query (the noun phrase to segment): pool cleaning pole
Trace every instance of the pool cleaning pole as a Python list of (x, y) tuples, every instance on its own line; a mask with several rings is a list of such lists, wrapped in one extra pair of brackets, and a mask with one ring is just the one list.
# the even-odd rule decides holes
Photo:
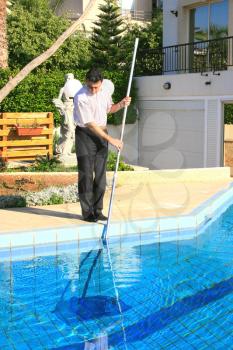
[[(111, 194), (108, 212), (108, 217), (107, 224), (104, 229), (103, 231), (102, 238), (104, 244), (106, 244), (106, 238), (108, 234), (111, 217), (112, 207), (115, 189), (117, 174), (120, 158), (121, 151), (119, 149), (118, 151), (116, 165), (114, 174)], [(136, 59), (136, 55), (138, 46), (139, 39), (137, 37), (135, 40), (133, 57), (132, 61), (130, 74), (126, 96), (129, 97), (132, 83), (134, 68)], [(123, 141), (124, 130), (125, 126), (127, 112), (128, 106), (125, 106), (124, 109), (122, 124), (122, 127), (120, 140)]]

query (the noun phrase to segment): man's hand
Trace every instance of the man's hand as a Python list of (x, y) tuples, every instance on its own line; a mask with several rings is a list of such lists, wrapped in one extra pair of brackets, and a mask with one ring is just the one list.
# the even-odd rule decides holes
[(121, 140), (114, 138), (109, 135), (100, 127), (94, 122), (89, 122), (91, 123), (87, 123), (84, 125), (97, 135), (107, 141), (119, 150), (122, 150), (123, 146), (123, 142)]
[(110, 137), (109, 138), (109, 143), (115, 147), (116, 147), (118, 151), (121, 150), (122, 150), (123, 146), (123, 142), (121, 140)]
[(124, 98), (119, 102), (115, 104), (113, 104), (109, 112), (109, 113), (113, 113), (117, 112), (121, 109), (125, 107), (130, 105), (131, 101), (131, 97), (126, 97)]
[(120, 102), (120, 103), (122, 107), (122, 108), (130, 105), (131, 101), (131, 97), (130, 96), (123, 98)]

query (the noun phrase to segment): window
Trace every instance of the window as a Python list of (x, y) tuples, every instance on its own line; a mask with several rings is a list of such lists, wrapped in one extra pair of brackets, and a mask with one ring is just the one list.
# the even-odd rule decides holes
[[(214, 70), (223, 70), (227, 69), (228, 61), (228, 39), (222, 39), (228, 36), (228, 0), (221, 0), (213, 1), (208, 0), (208, 4), (194, 8), (190, 12), (190, 43), (195, 43), (189, 46), (189, 57), (190, 71), (194, 72)], [(214, 40), (219, 39), (221, 40)]]
[(208, 5), (200, 6), (195, 8), (190, 11), (190, 42), (204, 41), (205, 40), (215, 39), (228, 36), (228, 0), (222, 0), (218, 1), (209, 1)]

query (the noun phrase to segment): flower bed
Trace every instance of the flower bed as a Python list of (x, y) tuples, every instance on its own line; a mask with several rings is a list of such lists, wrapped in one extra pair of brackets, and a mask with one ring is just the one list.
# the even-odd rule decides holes
[(0, 173), (0, 208), (15, 207), (33, 206), (55, 204), (78, 202), (77, 177), (77, 173), (72, 173), (68, 172), (64, 173), (27, 173), (24, 172), (20, 173)]
[(70, 185), (77, 184), (77, 176), (78, 178), (77, 172), (51, 173), (48, 172), (44, 173), (30, 173), (22, 172), (20, 173), (0, 173), (0, 195), (16, 195), (20, 192), (25, 192), (30, 191), (37, 192), (52, 186), (63, 187)]

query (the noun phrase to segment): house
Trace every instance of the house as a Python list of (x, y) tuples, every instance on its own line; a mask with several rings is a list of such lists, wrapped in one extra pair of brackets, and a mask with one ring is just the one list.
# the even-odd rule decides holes
[[(144, 52), (144, 58), (161, 62), (160, 69), (147, 69), (144, 74), (136, 78), (139, 96), (138, 152), (138, 164), (153, 169), (172, 169), (224, 166), (223, 146), (224, 136), (224, 105), (233, 102), (233, 0), (163, 0), (163, 48), (159, 51), (150, 51)], [(150, 67), (157, 67), (153, 63)]]
[[(151, 19), (152, 13), (153, 8), (160, 5), (160, 0), (151, 1), (153, 0), (117, 0), (118, 4), (121, 9), (122, 14), (125, 19), (129, 21), (135, 21), (138, 23), (142, 23)], [(56, 9), (57, 14), (67, 14), (69, 18), (74, 20), (79, 18), (85, 10), (85, 9), (89, 2), (89, 0), (65, 0), (67, 1), (58, 2)], [(85, 20), (84, 27), (86, 31), (91, 31), (93, 24), (96, 20), (99, 13), (99, 7), (105, 0), (97, 0), (90, 14), (89, 18)]]

